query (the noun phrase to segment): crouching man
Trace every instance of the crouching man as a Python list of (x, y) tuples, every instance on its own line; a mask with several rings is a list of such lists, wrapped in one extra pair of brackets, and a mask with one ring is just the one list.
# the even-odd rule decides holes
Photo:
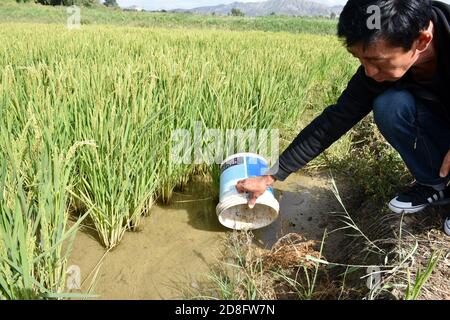
[[(253, 207), (258, 197), (277, 180), (283, 181), (292, 173), (300, 169), (320, 154), (372, 111), (377, 125), (384, 137), (398, 152), (417, 182), (390, 201), (389, 208), (396, 213), (416, 213), (429, 206), (450, 202), (449, 172), (450, 168), (450, 6), (442, 2), (425, 0), (348, 0), (339, 19), (338, 35), (344, 42), (350, 54), (359, 59), (361, 65), (336, 103), (328, 107), (304, 129), (281, 155), (277, 164), (264, 176), (238, 181), (237, 190), (250, 193), (249, 206)], [(450, 218), (446, 218), (444, 229), (450, 236)]]

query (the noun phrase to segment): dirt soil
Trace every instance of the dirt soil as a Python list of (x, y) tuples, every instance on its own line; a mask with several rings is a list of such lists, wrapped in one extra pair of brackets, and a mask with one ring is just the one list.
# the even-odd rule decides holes
[[(285, 182), (277, 182), (276, 187), (277, 197), (280, 203), (280, 214), (277, 220), (268, 227), (254, 231), (255, 239), (260, 246), (264, 248), (270, 249), (279, 239), (288, 234), (295, 233), (300, 235), (308, 241), (322, 242), (325, 230), (330, 233), (335, 227), (333, 224), (334, 220), (331, 213), (343, 210), (331, 190), (331, 184), (330, 177), (325, 174), (293, 174)], [(339, 246), (342, 239), (342, 234), (334, 233), (327, 236), (323, 250), (323, 255), (332, 260), (339, 256)]]

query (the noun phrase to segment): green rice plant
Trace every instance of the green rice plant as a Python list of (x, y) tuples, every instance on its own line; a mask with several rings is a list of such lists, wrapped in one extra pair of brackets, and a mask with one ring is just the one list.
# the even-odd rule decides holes
[[(138, 226), (140, 218), (144, 211), (150, 209), (157, 184), (156, 168), (157, 162), (154, 155), (149, 151), (152, 147), (152, 140), (140, 130), (133, 131), (130, 127), (131, 122), (126, 120), (129, 118), (125, 116), (119, 131), (120, 140), (116, 142), (112, 139), (107, 143), (101, 143), (99, 148), (92, 150), (86, 150), (80, 158), (80, 168), (81, 180), (77, 190), (77, 196), (87, 207), (91, 212), (91, 217), (105, 246), (111, 248), (118, 244), (126, 230)], [(117, 131), (112, 126), (105, 130)]]
[[(75, 233), (81, 221), (81, 219), (68, 230), (67, 223), (68, 219), (69, 191), (73, 179), (72, 170), (74, 162), (71, 156), (75, 151), (75, 147), (66, 154), (53, 147), (52, 141), (45, 138), (41, 143), (39, 150), (34, 153), (35, 157), (32, 161), (28, 158), (29, 154), (18, 155), (13, 146), (2, 143), (0, 149), (2, 154), (0, 166), (0, 299), (34, 299), (71, 297), (65, 290), (67, 259)], [(27, 173), (23, 171), (25, 161), (29, 161)], [(5, 130), (2, 130), (2, 142), (5, 142)]]

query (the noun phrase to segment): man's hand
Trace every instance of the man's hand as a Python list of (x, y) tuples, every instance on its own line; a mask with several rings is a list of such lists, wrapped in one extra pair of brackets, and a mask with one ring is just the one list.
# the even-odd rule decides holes
[(440, 177), (444, 178), (447, 177), (450, 171), (450, 150), (445, 157), (442, 165), (440, 171)]
[(248, 205), (251, 209), (255, 206), (257, 198), (261, 196), (276, 180), (273, 176), (269, 175), (261, 176), (238, 181), (236, 188), (239, 193), (244, 193), (246, 192), (250, 194), (249, 200), (248, 201)]

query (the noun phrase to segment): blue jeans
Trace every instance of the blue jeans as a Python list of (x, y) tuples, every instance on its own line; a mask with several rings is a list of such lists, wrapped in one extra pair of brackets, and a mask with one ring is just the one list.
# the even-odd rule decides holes
[(390, 89), (376, 98), (373, 105), (374, 118), (377, 125), (385, 139), (395, 148), (418, 183), (433, 187), (439, 191), (444, 189), (450, 177), (441, 178), (439, 174), (441, 166), (445, 156), (450, 148), (450, 125), (431, 112), (425, 103), (417, 99), (407, 90)]

